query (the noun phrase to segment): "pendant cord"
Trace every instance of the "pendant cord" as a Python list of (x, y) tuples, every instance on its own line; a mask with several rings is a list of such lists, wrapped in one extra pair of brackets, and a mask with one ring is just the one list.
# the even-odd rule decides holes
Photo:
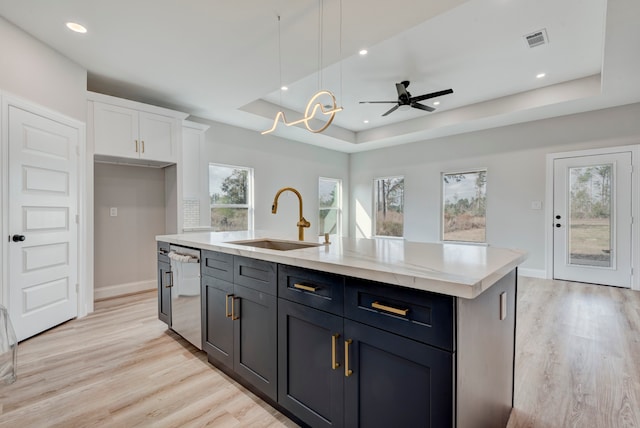
[(319, 0), (318, 25), (318, 90), (321, 90), (323, 82), (322, 81), (323, 52), (323, 45), (322, 41), (323, 37), (323, 14), (324, 16), (323, 7), (323, 0)]
[(339, 63), (339, 81), (340, 99), (342, 105), (343, 103), (343, 81), (342, 58), (342, 39), (343, 23), (342, 19), (343, 17), (342, 0), (340, 0), (339, 3), (339, 59), (338, 57)]
[(282, 69), (281, 34), (281, 16), (277, 14), (278, 24), (278, 51), (279, 73), (279, 91), (280, 105), (282, 105), (282, 94), (283, 90), (282, 89), (283, 85), (282, 80)]

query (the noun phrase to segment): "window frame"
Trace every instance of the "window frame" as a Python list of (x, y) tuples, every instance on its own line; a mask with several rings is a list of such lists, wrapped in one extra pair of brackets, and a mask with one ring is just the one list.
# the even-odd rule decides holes
[[(247, 208), (247, 228), (241, 231), (254, 231), (254, 168), (250, 167), (217, 163), (213, 162), (208, 162), (208, 198), (211, 202), (211, 167), (220, 167), (234, 170), (237, 169), (247, 171), (247, 203), (243, 204), (221, 204), (209, 203), (209, 212), (215, 208)], [(210, 227), (213, 228), (213, 226), (210, 222)]]
[[(487, 167), (480, 167), (478, 168), (471, 168), (457, 171), (441, 172), (440, 179), (441, 186), (440, 221), (440, 238), (441, 242), (454, 244), (456, 243), (472, 245), (488, 245), (487, 240), (488, 233), (487, 222), (487, 208), (486, 204), (488, 192), (487, 191), (488, 176), (489, 176)], [(444, 235), (445, 231), (445, 187), (444, 176), (447, 175), (474, 174), (482, 172), (485, 173), (484, 195), (485, 199), (485, 209), (484, 216), (485, 224), (484, 241), (469, 241), (445, 239)]]
[[(404, 220), (405, 204), (406, 195), (405, 192), (405, 184), (406, 175), (388, 175), (390, 176), (375, 177), (373, 180), (373, 184), (372, 189), (373, 193), (372, 226), (372, 236), (376, 238), (393, 239), (404, 239), (405, 227), (405, 218)], [(377, 232), (378, 201), (377, 182), (380, 180), (396, 179), (401, 178), (403, 183), (402, 190), (402, 211), (403, 215), (402, 228), (402, 235), (398, 236), (394, 235), (378, 235)]]
[[(327, 181), (331, 181), (336, 183), (337, 191), (336, 200), (337, 202), (336, 207), (322, 207), (320, 204), (320, 196), (318, 192), (318, 226), (320, 226), (320, 212), (323, 210), (336, 210), (336, 216), (337, 228), (336, 235), (340, 237), (342, 236), (342, 212), (343, 214), (342, 205), (342, 179), (325, 177), (321, 176), (318, 179), (318, 189), (320, 188), (320, 184), (322, 180)], [(323, 236), (325, 232), (320, 232), (319, 227), (318, 228), (318, 235)]]

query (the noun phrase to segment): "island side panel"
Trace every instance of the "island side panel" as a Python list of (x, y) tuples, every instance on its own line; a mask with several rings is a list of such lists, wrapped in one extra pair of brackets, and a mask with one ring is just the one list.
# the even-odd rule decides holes
[[(516, 268), (475, 299), (457, 298), (457, 373), (456, 388), (457, 394), (456, 416), (458, 428), (486, 428), (506, 427), (512, 409), (513, 399), (514, 366), (517, 284), (517, 270)], [(501, 302), (503, 293), (506, 293), (506, 301)], [(506, 312), (501, 321), (501, 313)]]

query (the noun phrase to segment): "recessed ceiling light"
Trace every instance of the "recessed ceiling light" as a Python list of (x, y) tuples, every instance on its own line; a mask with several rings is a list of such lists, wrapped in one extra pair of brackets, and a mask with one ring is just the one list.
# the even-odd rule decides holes
[(363, 122), (366, 124), (370, 123), (369, 122), (369, 120), (364, 120)]
[(286, 86), (282, 86), (280, 89), (283, 91), (287, 91), (289, 88)]
[(434, 104), (432, 105), (436, 106), (440, 104), (440, 102), (438, 101), (436, 101), (432, 103)]
[(359, 51), (359, 55), (363, 56), (367, 55), (368, 51), (367, 49), (362, 49)]
[(536, 78), (540, 79), (545, 77), (546, 75), (546, 73), (540, 73), (536, 75)]
[(66, 25), (66, 27), (75, 32), (80, 33), (86, 33), (87, 31), (87, 29), (83, 26), (77, 23), (73, 22), (67, 22)]

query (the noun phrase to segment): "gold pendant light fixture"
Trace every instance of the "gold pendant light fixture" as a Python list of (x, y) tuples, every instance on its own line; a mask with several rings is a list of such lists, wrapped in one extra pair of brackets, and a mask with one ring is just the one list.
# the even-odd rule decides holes
[[(309, 132), (316, 133), (321, 133), (331, 125), (336, 113), (344, 109), (338, 106), (334, 95), (330, 90), (320, 89), (309, 99), (304, 114), (302, 118), (291, 122), (287, 121), (284, 111), (278, 111), (274, 119), (273, 125), (270, 129), (260, 132), (264, 135), (275, 131), (280, 121), (287, 127), (303, 123), (305, 127)], [(324, 0), (319, 0), (318, 46), (318, 68), (319, 88), (322, 86), (322, 55), (323, 25), (324, 11), (323, 4)], [(280, 72), (280, 88), (282, 88), (281, 38), (280, 29), (280, 23), (281, 17), (278, 15), (278, 52)], [(309, 122), (314, 119), (318, 113), (329, 117), (320, 128), (314, 128)], [(342, 0), (340, 0), (340, 42), (341, 45), (342, 29)], [(342, 74), (340, 71), (340, 79), (342, 79)]]

